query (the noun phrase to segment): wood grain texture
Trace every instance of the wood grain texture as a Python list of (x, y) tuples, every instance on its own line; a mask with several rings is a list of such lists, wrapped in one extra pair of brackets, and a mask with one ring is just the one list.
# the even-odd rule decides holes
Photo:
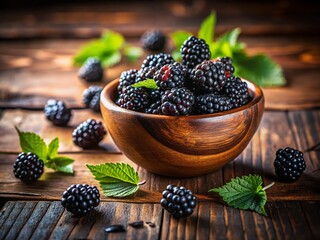
[(239, 155), (248, 144), (258, 127), (262, 117), (264, 109), (264, 99), (261, 90), (254, 84), (247, 82), (252, 100), (244, 106), (227, 112), (203, 115), (183, 116), (169, 116), (139, 113), (121, 108), (115, 104), (115, 94), (118, 83), (116, 79), (104, 89), (101, 95), (101, 110), (103, 118), (109, 132), (119, 149), (131, 160), (147, 170), (154, 173), (166, 176), (176, 176), (185, 177), (198, 176), (218, 170)]
[(33, 112), (22, 110), (11, 110), (5, 111), (0, 120), (0, 131), (3, 137), (0, 140), (0, 152), (5, 153), (11, 152), (12, 153), (17, 153), (22, 152), (19, 143), (19, 138), (14, 126), (17, 126), (21, 131), (34, 132), (42, 137), (47, 144), (53, 139), (57, 137), (59, 138), (59, 152), (63, 153), (66, 152), (76, 152), (87, 153), (91, 152), (110, 153), (119, 153), (120, 151), (115, 145), (110, 135), (108, 133), (96, 149), (88, 150), (83, 150), (72, 142), (72, 132), (79, 124), (90, 118), (103, 121), (101, 115), (88, 109), (83, 110), (72, 110), (72, 117), (67, 127), (63, 127), (55, 126), (45, 118), (43, 111), (31, 111)]
[[(320, 209), (319, 201), (289, 201), (285, 202), (269, 201), (266, 207), (269, 217), (264, 217), (254, 212), (235, 209), (215, 202), (200, 202), (191, 216), (184, 219), (176, 219), (169, 215), (167, 211), (163, 210), (159, 204), (137, 204), (110, 202), (101, 204), (85, 217), (81, 218), (76, 218), (62, 208), (60, 202), (19, 202), (8, 201), (3, 209), (12, 209), (8, 217), (4, 214), (0, 215), (0, 222), (4, 222), (0, 227), (1, 239), (7, 239), (11, 237), (19, 239), (37, 239), (41, 237), (53, 239), (167, 239), (263, 239), (316, 239), (320, 238), (318, 213)], [(125, 226), (127, 232), (105, 234), (104, 229), (111, 224), (121, 224)], [(138, 220), (154, 222), (155, 227), (151, 227), (146, 224), (137, 230), (127, 224)], [(45, 212), (39, 210), (38, 206), (45, 206)], [(34, 217), (40, 213), (44, 215), (37, 219)]]
[[(56, 173), (48, 170), (36, 184), (31, 186), (27, 186), (14, 177), (12, 171), (12, 165), (16, 158), (17, 154), (0, 154), (0, 196), (13, 198), (28, 199), (59, 200), (64, 189), (73, 183), (83, 182), (98, 185), (84, 164), (87, 163), (96, 164), (110, 161), (115, 162), (123, 162), (128, 163), (138, 170), (141, 180), (147, 180), (146, 185), (141, 186), (135, 197), (131, 198), (117, 199), (117, 201), (146, 203), (159, 203), (161, 196), (161, 192), (165, 189), (168, 184), (173, 184), (185, 186), (197, 194), (200, 201), (213, 201), (220, 200), (216, 196), (207, 192), (211, 188), (218, 187), (229, 181), (232, 177), (253, 174), (258, 174), (262, 176), (265, 185), (271, 182), (276, 181), (275, 185), (267, 191), (268, 199), (273, 200), (320, 200), (319, 190), (319, 184), (320, 179), (319, 168), (320, 157), (319, 152), (315, 151), (306, 152), (305, 150), (320, 142), (320, 137), (318, 131), (320, 124), (320, 110), (314, 110), (310, 111), (301, 111), (287, 112), (266, 111), (259, 128), (252, 140), (241, 154), (233, 161), (228, 164), (222, 169), (200, 177), (186, 178), (164, 177), (150, 173), (142, 168), (135, 165), (122, 154), (96, 153), (86, 153), (64, 154), (76, 160), (74, 168), (76, 172), (74, 176)], [(273, 162), (275, 154), (278, 148), (283, 148), (287, 146), (297, 148), (304, 151), (305, 160), (308, 167), (298, 182), (289, 184), (278, 182), (274, 174)], [(114, 199), (104, 197), (103, 201), (111, 201)]]

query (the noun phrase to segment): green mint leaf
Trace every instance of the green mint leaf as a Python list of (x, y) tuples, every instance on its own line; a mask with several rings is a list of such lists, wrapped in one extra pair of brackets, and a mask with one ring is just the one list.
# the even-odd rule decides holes
[(235, 52), (233, 56), (233, 63), (235, 67), (235, 74), (255, 83), (261, 86), (283, 86), (286, 82), (281, 67), (277, 64), (269, 57), (265, 55), (259, 54), (261, 55), (248, 56), (245, 52), (241, 51), (242, 52)]
[(30, 132), (21, 132), (15, 125), (15, 128), (19, 136), (20, 144), (22, 151), (27, 153), (30, 152), (34, 153), (35, 154), (42, 160), (45, 162), (46, 162), (47, 156), (47, 147), (43, 139), (38, 135), (34, 133)]
[(123, 197), (131, 195), (137, 191), (139, 187), (139, 182), (140, 178), (138, 174), (129, 164), (119, 163), (104, 163), (106, 164), (92, 165), (86, 164), (86, 165), (93, 175), (95, 179), (99, 181), (105, 195), (111, 197)]
[(103, 32), (101, 39), (101, 41), (107, 45), (110, 52), (111, 51), (117, 51), (121, 49), (125, 41), (124, 37), (120, 34), (120, 33), (109, 30), (107, 30)]
[(47, 150), (47, 158), (52, 159), (57, 156), (58, 152), (59, 144), (59, 140), (58, 138), (54, 138), (49, 144)]
[(141, 81), (131, 85), (136, 88), (140, 88), (144, 87), (148, 89), (153, 90), (157, 89), (158, 87), (154, 79), (148, 79)]
[(245, 210), (249, 209), (257, 212), (262, 215), (267, 216), (266, 212), (264, 208), (267, 200), (266, 192), (262, 187), (262, 180), (261, 176), (255, 175), (250, 175), (248, 176), (244, 176), (235, 178), (221, 187), (209, 190), (209, 192), (215, 192), (219, 194), (228, 205), (237, 208)]
[(219, 42), (228, 42), (231, 47), (233, 48), (242, 45), (238, 45), (239, 43), (237, 42), (239, 34), (241, 33), (241, 29), (240, 28), (236, 28), (232, 30), (225, 33), (216, 40)]
[(180, 49), (186, 39), (187, 40), (190, 36), (194, 35), (192, 33), (185, 31), (178, 30), (180, 31), (176, 31), (170, 34), (170, 38), (171, 38), (176, 47), (175, 49), (178, 51), (180, 51)]
[(182, 60), (182, 55), (179, 50), (174, 50), (171, 55), (172, 55), (173, 59), (177, 62), (181, 62)]
[(142, 48), (134, 46), (125, 46), (123, 50), (124, 55), (125, 55), (130, 62), (134, 62), (136, 61), (142, 56), (143, 52)]
[(103, 55), (102, 57), (101, 55), (101, 62), (103, 67), (111, 67), (117, 64), (121, 61), (121, 52), (119, 51), (114, 51), (116, 52), (111, 52)]
[(57, 156), (52, 159), (48, 160), (46, 167), (54, 169), (55, 171), (67, 173), (73, 173), (73, 164), (74, 160), (68, 157), (64, 156)]
[(198, 32), (198, 38), (200, 38), (206, 41), (206, 42), (209, 46), (213, 41), (214, 37), (215, 26), (216, 22), (216, 16), (215, 12), (211, 12), (211, 14), (205, 18), (201, 24), (200, 28)]

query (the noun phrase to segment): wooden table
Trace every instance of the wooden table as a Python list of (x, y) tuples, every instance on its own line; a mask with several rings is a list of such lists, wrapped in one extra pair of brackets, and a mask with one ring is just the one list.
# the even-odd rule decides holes
[[(319, 3), (294, 2), (280, 1), (248, 4), (200, 1), (192, 7), (185, 7), (180, 1), (157, 3), (158, 12), (153, 12), (154, 6), (150, 3), (125, 2), (122, 6), (115, 2), (108, 3), (52, 5), (46, 7), (12, 8), (0, 10), (0, 177), (0, 239), (105, 239), (307, 239), (320, 239), (320, 219), (320, 158), (319, 147), (312, 150), (320, 141), (320, 73), (319, 24)], [(195, 32), (202, 19), (209, 13), (210, 9), (215, 9), (218, 14), (217, 34), (238, 26), (242, 28), (241, 40), (247, 44), (250, 53), (265, 52), (283, 67), (289, 84), (285, 87), (264, 89), (266, 100), (266, 109), (260, 127), (247, 147), (240, 156), (220, 170), (207, 175), (193, 178), (169, 178), (148, 173), (121, 154), (108, 134), (98, 150), (81, 150), (72, 143), (71, 133), (77, 125), (88, 118), (102, 119), (100, 115), (84, 108), (81, 102), (82, 92), (88, 85), (76, 77), (78, 69), (69, 64), (73, 54), (89, 38), (97, 37), (103, 28), (110, 28), (122, 32), (129, 41), (137, 45), (139, 37), (144, 30), (155, 26), (168, 32), (181, 28)], [(96, 164), (105, 162), (125, 162), (133, 166), (147, 183), (141, 187), (135, 196), (127, 198), (114, 198), (102, 197), (102, 202), (97, 209), (79, 220), (63, 209), (59, 201), (64, 190), (73, 183), (85, 183), (98, 185), (84, 164)], [(25, 131), (32, 131), (42, 136), (46, 142), (58, 136), (60, 140), (60, 153), (75, 158), (74, 175), (57, 173), (47, 169), (39, 181), (32, 185), (25, 185), (13, 176), (12, 165), (21, 150), (14, 125)], [(207, 193), (210, 188), (221, 186), (232, 178), (249, 174), (260, 174), (265, 185), (275, 180), (275, 185), (267, 191), (268, 200), (266, 205), (267, 217), (252, 212), (235, 209), (222, 204), (217, 196)], [(189, 218), (176, 220), (160, 207), (161, 192), (169, 183), (186, 186), (196, 193), (199, 201), (193, 215)], [(273, 163), (276, 150), (288, 146), (304, 151), (307, 168), (303, 175), (297, 182), (290, 184), (278, 182), (274, 175)], [(73, 117), (68, 127), (55, 127), (45, 120), (42, 110), (48, 98), (59, 98), (73, 108)], [(133, 64), (123, 61), (120, 65), (107, 70), (102, 87), (128, 68), (140, 67), (141, 62)], [(125, 233), (106, 234), (103, 229), (110, 224), (123, 224), (128, 228)], [(139, 220), (155, 223), (153, 227), (146, 224), (140, 229), (129, 227), (128, 223)]]

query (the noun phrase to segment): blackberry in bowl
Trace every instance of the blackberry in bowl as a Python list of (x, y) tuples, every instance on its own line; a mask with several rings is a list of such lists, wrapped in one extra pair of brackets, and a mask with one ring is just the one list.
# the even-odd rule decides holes
[[(164, 99), (165, 93), (160, 92), (150, 104), (145, 111), (135, 111), (123, 108), (116, 104), (118, 97), (118, 88), (119, 80), (117, 79), (108, 84), (101, 93), (101, 112), (108, 131), (119, 149), (132, 161), (149, 171), (160, 175), (186, 177), (203, 175), (219, 169), (237, 157), (246, 147), (258, 128), (264, 109), (264, 97), (260, 88), (251, 82), (244, 80), (249, 93), (250, 99), (244, 106), (228, 109), (230, 101), (224, 104), (221, 111), (204, 114), (191, 115), (197, 111), (178, 111), (187, 113), (181, 116), (168, 116), (163, 113), (159, 113), (164, 100), (169, 99), (171, 103), (180, 109), (187, 106), (185, 98), (190, 96), (189, 91), (185, 90), (186, 94), (179, 92), (174, 99), (168, 96)], [(197, 103), (197, 95), (190, 102), (194, 107)], [(217, 102), (222, 106), (222, 100), (228, 96), (226, 95)], [(145, 112), (158, 113), (160, 114), (151, 114)], [(206, 99), (206, 103), (213, 104)], [(134, 102), (134, 98), (129, 100)], [(212, 100), (214, 105), (216, 100)]]

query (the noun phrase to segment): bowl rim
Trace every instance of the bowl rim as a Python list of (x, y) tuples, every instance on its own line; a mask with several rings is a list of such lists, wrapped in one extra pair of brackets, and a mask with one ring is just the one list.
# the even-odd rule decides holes
[(111, 110), (131, 115), (144, 117), (157, 119), (161, 118), (162, 119), (196, 119), (200, 118), (203, 119), (217, 117), (226, 116), (231, 115), (238, 112), (241, 112), (252, 107), (264, 99), (264, 95), (262, 89), (257, 85), (245, 79), (241, 78), (241, 80), (246, 82), (248, 86), (250, 93), (254, 93), (253, 97), (249, 103), (240, 107), (225, 111), (216, 113), (206, 114), (193, 115), (183, 116), (172, 116), (155, 114), (151, 114), (130, 110), (122, 108), (115, 103), (112, 98), (115, 94), (115, 90), (119, 81), (118, 77), (107, 84), (103, 89), (100, 96), (100, 101), (103, 106)]

